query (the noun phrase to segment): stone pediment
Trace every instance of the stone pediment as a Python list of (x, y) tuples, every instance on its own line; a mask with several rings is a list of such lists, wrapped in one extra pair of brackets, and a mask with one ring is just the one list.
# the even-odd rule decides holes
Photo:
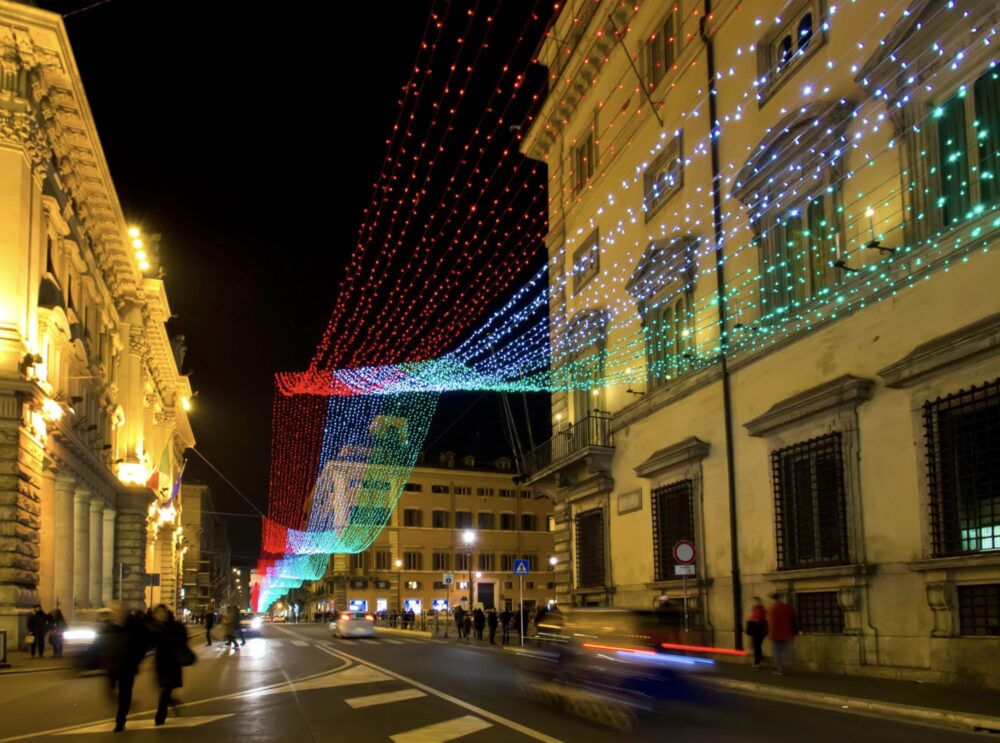
[(639, 260), (625, 288), (641, 305), (662, 292), (670, 293), (687, 285), (692, 282), (695, 274), (695, 252), (701, 238), (698, 236), (686, 235), (678, 238), (650, 241)]

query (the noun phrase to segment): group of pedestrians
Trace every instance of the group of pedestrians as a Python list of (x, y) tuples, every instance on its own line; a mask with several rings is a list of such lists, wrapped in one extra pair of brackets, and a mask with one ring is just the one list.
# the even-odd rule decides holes
[[(242, 612), (238, 607), (229, 606), (221, 618), (221, 624), (225, 630), (223, 646), (238, 651), (240, 646), (246, 644), (242, 626)], [(216, 623), (216, 614), (207, 612), (204, 619), (204, 625), (206, 629), (206, 646), (212, 646), (212, 630)]]
[(43, 658), (45, 651), (45, 642), (47, 638), (51, 644), (53, 658), (62, 657), (64, 641), (64, 634), (67, 624), (60, 609), (57, 605), (50, 613), (46, 613), (40, 605), (36, 605), (33, 611), (28, 617), (28, 630), (31, 635), (30, 649), (31, 657)]
[(484, 632), (488, 628), (489, 632), (488, 636), (490, 644), (497, 644), (496, 637), (499, 629), (501, 634), (501, 643), (505, 645), (510, 642), (510, 632), (512, 627), (519, 627), (521, 613), (512, 611), (505, 607), (500, 613), (494, 608), (485, 610), (481, 607), (477, 607), (473, 610), (469, 611), (460, 606), (455, 609), (454, 615), (459, 638), (469, 640), (475, 633), (475, 639), (484, 640)]
[(753, 668), (760, 669), (763, 663), (763, 642), (765, 638), (771, 638), (773, 653), (772, 665), (774, 674), (783, 675), (784, 667), (791, 654), (792, 646), (797, 629), (794, 609), (782, 600), (781, 594), (775, 593), (771, 595), (772, 603), (768, 611), (759, 597), (752, 598), (753, 604), (746, 626), (746, 632), (752, 640), (754, 656)]

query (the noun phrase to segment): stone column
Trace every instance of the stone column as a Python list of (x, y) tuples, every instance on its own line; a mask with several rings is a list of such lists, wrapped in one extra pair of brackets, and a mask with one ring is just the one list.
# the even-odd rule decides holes
[[(145, 609), (145, 573), (147, 538), (147, 509), (152, 500), (151, 490), (136, 490), (119, 494), (117, 511), (118, 515), (115, 544), (115, 562), (123, 564), (128, 573), (119, 587), (119, 598), (127, 609)], [(114, 580), (119, 581), (117, 572)]]
[(74, 495), (76, 487), (75, 480), (68, 476), (57, 476), (55, 486), (55, 496), (56, 500), (54, 532), (55, 550), (55, 601), (60, 607), (67, 621), (72, 621), (74, 614), (73, 589), (74, 571)]
[(56, 545), (54, 536), (55, 532), (55, 516), (56, 506), (55, 483), (56, 474), (50, 468), (43, 473), (40, 505), (41, 509), (39, 534), (40, 540), (39, 549), (39, 582), (38, 586), (39, 600), (44, 609), (48, 611), (55, 607), (56, 600), (55, 587), (55, 559)]
[(73, 589), (74, 607), (79, 608), (85, 608), (89, 607), (90, 574), (90, 506), (91, 494), (88, 489), (76, 489), (74, 496), (74, 572)]
[(177, 598), (178, 594), (176, 576), (176, 546), (175, 535), (176, 527), (165, 526), (160, 528), (157, 538), (156, 547), (158, 555), (159, 581), (159, 601), (176, 613), (177, 609)]
[(115, 529), (117, 513), (114, 509), (105, 507), (103, 515), (103, 531), (102, 546), (103, 550), (102, 575), (102, 597), (105, 605), (118, 597), (114, 594), (115, 565)]
[(90, 502), (89, 539), (90, 556), (89, 563), (89, 606), (96, 608), (103, 606), (102, 594), (103, 582), (103, 560), (104, 556), (103, 543), (103, 522), (104, 500), (99, 494), (94, 494)]

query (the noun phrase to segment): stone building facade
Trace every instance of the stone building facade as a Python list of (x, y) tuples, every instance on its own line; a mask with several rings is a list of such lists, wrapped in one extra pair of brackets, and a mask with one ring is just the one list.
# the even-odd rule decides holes
[[(183, 537), (176, 515), (181, 505), (170, 493), (180, 471), (183, 452), (194, 443), (185, 408), (192, 394), (187, 379), (179, 373), (164, 323), (171, 315), (164, 289), (138, 229), (128, 227), (112, 182), (61, 17), (27, 6), (0, 0), (0, 500), (0, 623), (13, 647), (24, 637), (26, 613), (38, 602), (48, 611), (58, 604), (70, 620), (119, 598), (133, 607), (155, 599), (176, 605), (176, 578)], [(160, 585), (147, 587), (146, 572), (161, 574)]]
[(529, 457), (529, 483), (555, 502), (556, 593), (561, 604), (647, 606), (682, 594), (671, 547), (683, 539), (696, 545), (695, 574), (687, 579), (698, 626), (720, 646), (738, 646), (752, 597), (782, 591), (796, 607), (802, 629), (797, 654), (805, 666), (861, 673), (1000, 685), (994, 658), (1000, 650), (1000, 322), (997, 165), (1000, 97), (992, 45), (998, 10), (990, 2), (917, 0), (900, 5), (785, 0), (598, 3), (576, 0), (564, 4), (537, 55), (550, 72), (548, 95), (521, 141), (522, 153), (548, 164), (552, 367), (577, 380), (552, 397), (553, 438)]

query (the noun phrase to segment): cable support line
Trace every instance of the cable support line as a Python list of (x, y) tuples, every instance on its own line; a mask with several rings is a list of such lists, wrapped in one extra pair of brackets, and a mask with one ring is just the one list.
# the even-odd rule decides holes
[(191, 451), (198, 456), (238, 495), (260, 516), (264, 516), (264, 513), (227, 477), (195, 447), (191, 447)]

